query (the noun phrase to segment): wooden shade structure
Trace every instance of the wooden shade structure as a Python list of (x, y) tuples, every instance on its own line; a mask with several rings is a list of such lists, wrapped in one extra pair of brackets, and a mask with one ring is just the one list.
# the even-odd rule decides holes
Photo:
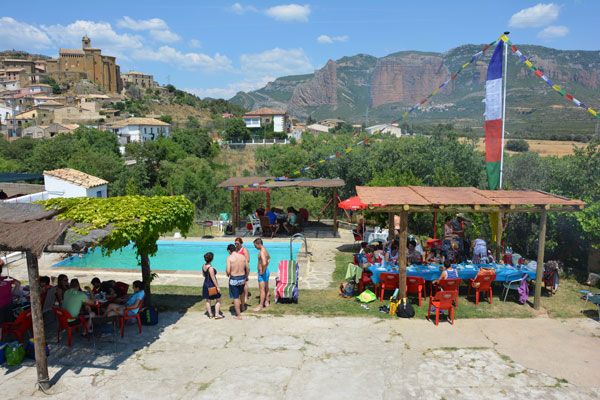
[[(367, 210), (374, 212), (390, 212), (389, 220), (393, 222), (393, 214), (399, 213), (400, 217), (399, 276), (399, 291), (401, 299), (406, 297), (406, 245), (402, 245), (407, 239), (408, 212), (419, 212), (486, 213), (498, 213), (499, 221), (504, 213), (527, 212), (541, 213), (534, 304), (534, 308), (539, 310), (540, 304), (547, 216), (547, 212), (577, 212), (582, 210), (586, 204), (582, 201), (567, 198), (540, 191), (524, 190), (482, 190), (471, 187), (422, 187), (418, 186), (396, 187), (367, 187), (357, 186), (356, 190), (361, 202), (368, 204)], [(500, 234), (501, 224), (498, 224), (496, 248), (500, 248)], [(386, 204), (380, 207), (376, 204)]]
[(24, 251), (26, 254), (32, 316), (38, 387), (46, 391), (50, 386), (46, 354), (46, 343), (40, 291), (39, 280), (38, 258), (45, 252), (81, 252), (90, 245), (96, 244), (111, 232), (111, 228), (90, 230), (86, 236), (67, 230), (73, 226), (73, 221), (52, 219), (64, 210), (57, 209), (45, 211), (39, 204), (0, 203), (0, 250), (7, 251)]
[[(235, 234), (236, 227), (240, 227), (241, 220), (240, 216), (239, 197), (241, 191), (266, 191), (266, 203), (267, 209), (270, 209), (270, 190), (276, 188), (300, 187), (311, 188), (333, 188), (332, 198), (333, 206), (333, 234), (337, 236), (338, 198), (337, 188), (345, 184), (342, 179), (290, 179), (272, 182), (265, 181), (275, 179), (272, 177), (232, 177), (217, 185), (217, 187), (232, 191), (232, 219), (233, 234)], [(258, 182), (265, 182), (265, 183), (251, 187), (244, 187), (244, 186), (252, 185)]]

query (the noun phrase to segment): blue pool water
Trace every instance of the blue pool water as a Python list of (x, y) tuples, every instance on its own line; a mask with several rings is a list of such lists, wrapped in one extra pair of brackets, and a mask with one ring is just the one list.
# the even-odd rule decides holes
[[(206, 242), (158, 241), (158, 251), (156, 255), (150, 258), (150, 265), (153, 270), (177, 270), (200, 271), (204, 263), (204, 254), (210, 251), (214, 254), (213, 266), (219, 271), (225, 271), (228, 253), (226, 249), (231, 242)], [(81, 258), (75, 256), (53, 265), (53, 267), (132, 269), (139, 268), (132, 246), (128, 246), (106, 257), (102, 255), (100, 249), (85, 255)], [(277, 273), (279, 261), (290, 259), (290, 248), (289, 243), (265, 243), (265, 247), (272, 258), (268, 268), (271, 273)], [(250, 266), (251, 272), (256, 272), (258, 252), (251, 241), (244, 244), (250, 255)], [(293, 243), (292, 248), (293, 258), (297, 258), (301, 243)]]

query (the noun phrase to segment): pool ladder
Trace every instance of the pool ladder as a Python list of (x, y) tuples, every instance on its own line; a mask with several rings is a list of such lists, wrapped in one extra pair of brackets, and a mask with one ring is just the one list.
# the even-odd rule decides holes
[(290, 260), (294, 260), (293, 255), (292, 244), (295, 239), (303, 240), (304, 241), (306, 257), (308, 257), (308, 252), (307, 243), (305, 235), (299, 233), (295, 233), (290, 239)]

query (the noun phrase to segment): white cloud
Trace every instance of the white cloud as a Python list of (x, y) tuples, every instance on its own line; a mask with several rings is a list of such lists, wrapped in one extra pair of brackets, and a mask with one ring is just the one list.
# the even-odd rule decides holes
[(275, 48), (256, 54), (244, 54), (240, 57), (242, 73), (249, 75), (253, 74), (265, 76), (269, 75), (280, 76), (294, 74), (311, 73), (314, 69), (308, 57), (302, 48), (294, 49), (285, 49)]
[(235, 3), (228, 9), (231, 11), (239, 15), (241, 15), (247, 12), (256, 12), (257, 10), (255, 7), (251, 6), (245, 6), (239, 3)]
[(146, 20), (135, 20), (125, 15), (122, 19), (117, 21), (117, 27), (136, 31), (151, 30), (162, 30), (169, 29), (165, 21), (158, 18), (154, 18)]
[(248, 92), (262, 88), (269, 82), (273, 81), (277, 78), (271, 77), (266, 77), (267, 76), (252, 80), (245, 80), (238, 82), (228, 84), (225, 88), (216, 88), (194, 89), (188, 88), (183, 90), (203, 98), (206, 97), (229, 99), (240, 91)]
[(202, 46), (202, 42), (196, 39), (191, 39), (189, 42), (189, 46), (193, 48), (201, 48)]
[(541, 39), (551, 39), (566, 36), (569, 32), (569, 28), (565, 26), (548, 26), (537, 34), (537, 37)]
[(309, 5), (305, 5), (303, 6), (295, 4), (291, 4), (287, 5), (282, 5), (273, 7), (266, 10), (265, 13), (269, 16), (281, 21), (290, 21), (307, 22), (311, 10)]
[(104, 54), (118, 57), (128, 59), (127, 55), (132, 51), (143, 47), (142, 37), (136, 34), (119, 34), (114, 31), (110, 23), (78, 20), (68, 25), (62, 25), (42, 26), (42, 28), (56, 44), (76, 48), (80, 48), (81, 44), (81, 38), (86, 35), (92, 40), (92, 46), (101, 48)]
[(350, 37), (346, 35), (342, 36), (339, 36), (331, 37), (327, 35), (321, 35), (317, 38), (317, 42), (321, 43), (322, 44), (330, 44), (336, 41), (339, 42), (347, 42), (349, 38)]
[(172, 43), (181, 40), (181, 37), (167, 29), (165, 30), (153, 30), (149, 31), (150, 36), (157, 41), (167, 43)]
[(560, 8), (561, 7), (553, 3), (546, 4), (540, 3), (532, 7), (524, 9), (511, 16), (509, 23), (510, 27), (520, 28), (535, 27), (539, 27), (550, 24), (558, 18)]
[(329, 44), (333, 43), (333, 42), (332, 38), (327, 35), (321, 35), (317, 38), (317, 42), (324, 44)]
[(158, 61), (162, 62), (185, 69), (193, 71), (198, 70), (202, 70), (209, 72), (227, 71), (231, 70), (231, 60), (227, 57), (216, 53), (214, 57), (201, 53), (183, 53), (170, 46), (161, 46), (158, 50), (146, 49), (141, 49), (134, 52), (133, 57), (142, 60)]
[(7, 17), (0, 17), (0, 48), (5, 49), (27, 49), (31, 48), (38, 49), (51, 47), (51, 41), (47, 34), (42, 30), (32, 25), (14, 20), (13, 18)]

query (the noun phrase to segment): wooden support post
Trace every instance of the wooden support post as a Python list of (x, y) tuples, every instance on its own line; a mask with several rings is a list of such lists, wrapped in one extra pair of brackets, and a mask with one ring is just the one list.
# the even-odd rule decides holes
[(407, 263), (407, 240), (408, 232), (407, 234), (408, 224), (408, 211), (400, 211), (399, 247), (398, 254), (399, 276), (399, 298), (402, 299), (406, 298), (406, 285)]
[(270, 190), (271, 189), (267, 188), (266, 193), (266, 207), (267, 213), (270, 212), (271, 208)]
[(337, 218), (338, 220), (338, 196), (337, 187), (333, 187), (333, 199), (332, 197), (333, 204), (333, 233), (334, 237), (336, 237), (338, 233)]
[(236, 199), (235, 204), (236, 224), (237, 222), (238, 229), (242, 227), (240, 219), (240, 209), (239, 205), (240, 201), (240, 194), (239, 187), (236, 187), (235, 190), (236, 194), (235, 199)]
[(390, 241), (394, 240), (395, 236), (394, 221), (394, 213), (390, 213), (392, 212), (388, 213), (388, 240)]
[(236, 231), (237, 222), (236, 219), (236, 206), (235, 208), (236, 200), (236, 189), (234, 188), (231, 193), (232, 212), (231, 217), (232, 235), (235, 235)]
[(501, 242), (502, 232), (502, 222), (503, 214), (502, 212), (498, 212), (497, 217), (496, 238), (496, 243), (495, 256), (498, 263), (501, 259), (502, 261), (501, 254), (501, 246), (502, 240)]
[(540, 227), (538, 243), (538, 253), (536, 273), (535, 289), (534, 306), (534, 310), (539, 310), (540, 306), (541, 292), (542, 281), (543, 273), (544, 255), (546, 232), (547, 216), (547, 211), (545, 210), (541, 212), (540, 221)]
[(36, 360), (37, 378), (38, 389), (46, 390), (50, 388), (46, 351), (46, 341), (44, 327), (44, 321), (42, 311), (41, 296), (39, 282), (39, 273), (37, 257), (29, 251), (26, 252), (29, 284), (30, 288), (30, 297), (32, 316), (35, 356)]
[(436, 239), (437, 225), (437, 212), (434, 212), (433, 229), (433, 234), (432, 238), (435, 239)]

